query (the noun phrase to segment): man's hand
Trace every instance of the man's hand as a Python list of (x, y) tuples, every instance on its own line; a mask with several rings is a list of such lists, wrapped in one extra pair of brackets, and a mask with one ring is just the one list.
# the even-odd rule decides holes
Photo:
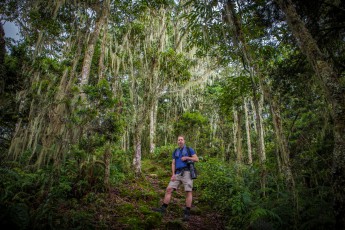
[(183, 161), (189, 160), (189, 157), (184, 156), (180, 159)]
[(176, 179), (176, 175), (172, 175), (171, 180), (171, 181), (175, 181)]

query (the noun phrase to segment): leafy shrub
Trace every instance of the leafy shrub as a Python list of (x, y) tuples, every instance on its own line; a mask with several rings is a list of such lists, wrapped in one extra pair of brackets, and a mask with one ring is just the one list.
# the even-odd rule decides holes
[(1, 226), (5, 226), (9, 228), (18, 229), (25, 229), (29, 226), (30, 222), (30, 209), (28, 204), (35, 200), (40, 198), (40, 195), (36, 193), (39, 188), (41, 184), (45, 182), (44, 176), (42, 176), (43, 171), (40, 170), (35, 173), (31, 173), (23, 171), (18, 168), (11, 169), (5, 168), (0, 168), (0, 175), (1, 173), (0, 182), (0, 222)]
[(171, 160), (172, 154), (172, 153), (176, 147), (176, 145), (166, 145), (164, 146), (156, 147), (153, 156), (152, 154), (152, 158), (157, 160), (165, 158), (170, 158)]
[(0, 205), (0, 221), (2, 228), (9, 229), (25, 229), (28, 227), (30, 220), (29, 213), (29, 209), (27, 205), (23, 203), (15, 203), (8, 206)]
[(260, 181), (258, 177), (259, 174), (254, 170), (252, 168), (234, 163), (228, 164), (220, 161), (217, 159), (211, 158), (204, 162), (200, 162), (197, 167), (198, 167), (200, 175), (196, 181), (196, 185), (200, 191), (202, 201), (210, 204), (212, 208), (218, 210), (225, 216), (229, 216), (228, 227), (230, 229), (242, 229), (247, 227), (250, 225), (254, 226), (257, 221), (262, 221), (269, 225), (275, 226), (270, 222), (275, 222), (280, 223), (280, 218), (277, 214), (262, 206), (263, 204), (259, 183), (254, 183)]
[(152, 160), (153, 160), (161, 165), (165, 166), (164, 167), (172, 165), (171, 164), (172, 158), (172, 154), (175, 149), (176, 149), (176, 145), (167, 145), (165, 146), (157, 147), (152, 155)]

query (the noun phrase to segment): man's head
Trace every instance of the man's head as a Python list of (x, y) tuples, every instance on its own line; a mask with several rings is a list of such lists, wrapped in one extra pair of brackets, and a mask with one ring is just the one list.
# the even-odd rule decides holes
[(179, 135), (178, 138), (178, 145), (180, 148), (184, 147), (185, 143), (185, 140), (183, 135)]

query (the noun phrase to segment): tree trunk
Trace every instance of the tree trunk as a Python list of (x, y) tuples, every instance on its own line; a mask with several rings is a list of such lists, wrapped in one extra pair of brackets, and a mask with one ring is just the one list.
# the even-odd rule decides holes
[[(258, 130), (257, 129), (258, 137), (258, 142), (259, 140), (258, 149), (259, 157), (261, 164), (264, 164), (266, 157), (264, 139), (262, 116), (262, 107), (259, 102), (264, 102), (262, 96), (259, 94), (258, 89), (259, 88), (254, 79), (255, 73), (259, 75), (260, 80), (260, 75), (259, 68), (255, 64), (251, 55), (243, 33), (241, 23), (236, 14), (234, 3), (230, 0), (228, 0), (225, 7), (227, 14), (227, 22), (233, 25), (235, 36), (234, 41), (237, 48), (241, 49), (244, 58), (245, 64), (249, 69), (249, 71), (252, 81), (253, 99), (255, 107), (256, 113), (256, 123)], [(258, 99), (260, 95), (260, 101)]]
[[(95, 25), (94, 31), (91, 33), (85, 53), (83, 62), (81, 75), (80, 82), (80, 88), (88, 84), (89, 77), (91, 65), (92, 60), (96, 43), (99, 37), (100, 31), (104, 24), (107, 15), (108, 9), (107, 7), (103, 6), (103, 9), (97, 19)], [(85, 93), (81, 93), (82, 97), (85, 98)]]
[[(226, 18), (228, 23), (233, 26), (233, 30), (235, 35), (234, 42), (238, 49), (240, 49), (242, 52), (244, 60), (244, 65), (249, 68), (249, 72), (252, 80), (252, 86), (254, 98), (254, 102), (256, 113), (257, 114), (256, 119), (258, 131), (258, 142), (259, 140), (258, 149), (261, 168), (261, 186), (263, 191), (263, 196), (265, 196), (266, 180), (267, 175), (265, 162), (266, 160), (266, 155), (265, 151), (264, 138), (262, 116), (262, 109), (263, 105), (259, 102), (257, 97), (259, 96), (257, 90), (258, 86), (254, 80), (254, 74), (256, 73), (260, 81), (263, 81), (262, 76), (257, 65), (256, 65), (252, 56), (250, 52), (250, 48), (247, 43), (244, 35), (242, 29), (241, 21), (237, 15), (234, 4), (232, 0), (228, 0), (225, 6), (226, 14)], [(264, 103), (263, 102), (263, 98), (260, 94), (260, 102)]]
[(101, 50), (99, 60), (98, 72), (99, 80), (100, 82), (104, 77), (105, 67), (104, 63), (105, 59), (106, 48), (107, 40), (107, 26), (104, 27), (102, 42), (101, 45)]
[(264, 98), (262, 92), (260, 95), (260, 100), (259, 98), (257, 113), (258, 111), (257, 118), (257, 122), (259, 136), (259, 140), (260, 144), (259, 143), (260, 149), (260, 154), (261, 152), (260, 158), (262, 163), (266, 161), (266, 155), (264, 139), (265, 135), (264, 131), (264, 127), (262, 113), (263, 115)]
[(253, 99), (254, 98), (250, 98), (250, 102), (252, 113), (253, 124), (254, 128), (254, 132), (257, 132), (258, 128), (257, 130), (257, 125), (255, 121), (256, 119), (257, 114), (256, 113), (254, 104)]
[(104, 160), (105, 168), (104, 181), (104, 185), (107, 191), (109, 191), (110, 185), (110, 177), (111, 155), (111, 150), (109, 141), (106, 145), (104, 152)]
[(246, 131), (247, 141), (247, 145), (248, 161), (249, 165), (252, 165), (252, 153), (251, 142), (250, 127), (248, 115), (248, 110), (247, 101), (244, 97), (244, 103), (245, 121)]
[[(76, 77), (75, 72), (80, 59), (80, 57), (82, 42), (78, 35), (78, 41), (75, 40), (67, 46), (77, 46), (76, 52), (72, 54), (77, 58), (75, 58), (71, 69), (66, 68), (61, 78), (54, 97), (54, 103), (46, 103), (47, 95), (42, 95), (41, 100), (34, 99), (31, 101), (30, 112), (27, 124), (19, 120), (9, 149), (9, 157), (15, 160), (19, 159), (25, 151), (29, 149), (32, 154), (26, 162), (29, 165), (34, 163), (37, 168), (52, 161), (55, 166), (59, 166), (64, 157), (64, 153), (71, 143), (75, 143), (75, 139), (71, 133), (75, 132), (75, 128), (67, 129), (65, 122), (69, 112), (64, 100), (69, 98), (69, 92)], [(31, 84), (37, 84), (40, 80), (40, 75), (35, 73)], [(37, 94), (40, 94), (38, 89)]]
[(257, 91), (256, 87), (257, 88), (256, 84), (252, 84), (252, 88), (254, 96), (253, 98), (253, 102), (255, 115), (255, 123), (256, 131), (258, 138), (258, 146), (257, 144), (259, 159), (262, 165), (265, 162), (266, 158), (265, 146), (264, 137), (263, 120), (262, 116), (263, 104), (263, 98), (262, 93), (258, 95)]
[(239, 112), (235, 110), (235, 107), (233, 112), (234, 116), (234, 144), (235, 148), (236, 158), (237, 163), (242, 163), (243, 154), (242, 151), (242, 141), (241, 122), (241, 116)]
[(5, 45), (5, 41), (4, 36), (5, 38), (5, 34), (2, 23), (0, 20), (0, 95), (4, 92), (5, 86), (5, 78), (4, 80), (5, 74), (5, 68), (4, 64), (6, 49)]
[[(237, 112), (234, 107), (233, 112), (234, 119), (233, 130), (233, 140), (234, 152), (236, 155), (237, 157), (237, 140), (238, 134), (237, 136), (238, 124), (238, 117)], [(230, 159), (230, 153), (229, 155), (229, 161)]]
[(156, 128), (157, 113), (158, 107), (158, 101), (156, 100), (154, 100), (152, 107), (151, 105), (150, 118), (150, 153), (153, 154), (155, 149), (155, 146)]
[(238, 118), (237, 121), (238, 121), (237, 138), (237, 161), (238, 163), (242, 163), (243, 156), (242, 141), (242, 130), (241, 125), (242, 117), (240, 112), (237, 113)]
[[(141, 147), (142, 129), (143, 128), (137, 127), (139, 128), (135, 129), (136, 131), (134, 134), (134, 150), (135, 152), (133, 160), (133, 164), (135, 175), (138, 176), (141, 174), (141, 156), (142, 152)], [(141, 126), (140, 124), (139, 126)]]
[(224, 156), (225, 163), (226, 162), (230, 162), (230, 153), (231, 143), (232, 142), (228, 143)]
[(341, 82), (344, 82), (344, 78), (334, 70), (331, 60), (327, 60), (319, 48), (316, 41), (312, 36), (299, 16), (295, 8), (290, 0), (275, 0), (286, 16), (286, 20), (301, 49), (307, 57), (308, 60), (315, 72), (319, 83), (324, 90), (328, 103), (332, 106), (331, 111), (331, 115), (333, 119), (334, 144), (333, 157), (333, 165), (332, 169), (333, 175), (334, 207), (336, 218), (336, 229), (344, 228), (345, 224), (345, 142), (345, 90)]
[(265, 93), (265, 94), (269, 102), (270, 106), (273, 123), (275, 132), (275, 135), (277, 143), (276, 143), (278, 147), (279, 159), (278, 165), (280, 165), (281, 166), (280, 171), (282, 171), (286, 179), (287, 179), (288, 187), (295, 191), (295, 184), (294, 179), (290, 165), (290, 152), (289, 152), (287, 139), (283, 131), (283, 128), (281, 119), (280, 110), (278, 105), (276, 99), (272, 98), (272, 96), (269, 91)]

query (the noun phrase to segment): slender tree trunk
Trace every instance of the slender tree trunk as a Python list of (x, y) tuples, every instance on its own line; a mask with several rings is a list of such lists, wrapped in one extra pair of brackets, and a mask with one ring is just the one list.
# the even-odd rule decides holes
[(104, 160), (105, 168), (104, 181), (104, 185), (107, 191), (109, 190), (110, 186), (110, 175), (111, 157), (111, 148), (109, 141), (106, 145), (104, 152)]
[[(132, 72), (131, 73), (131, 82), (132, 80), (131, 89), (131, 96), (133, 107), (133, 147), (134, 151), (133, 162), (133, 168), (136, 176), (139, 176), (141, 173), (141, 166), (142, 146), (141, 142), (142, 140), (142, 135), (145, 123), (146, 123), (147, 107), (147, 95), (144, 95), (144, 98), (139, 98), (143, 95), (139, 95), (139, 88), (134, 75), (134, 71)], [(132, 69), (134, 69), (133, 62), (131, 62)]]
[(242, 29), (241, 23), (236, 14), (234, 3), (230, 0), (228, 0), (226, 6), (225, 6), (227, 14), (227, 22), (233, 25), (235, 36), (235, 43), (238, 48), (241, 49), (245, 61), (245, 65), (249, 68), (250, 75), (252, 79), (253, 100), (256, 112), (256, 120), (258, 131), (257, 130), (259, 143), (258, 148), (259, 156), (261, 164), (264, 164), (266, 157), (264, 140), (263, 125), (261, 112), (262, 108), (258, 99), (259, 94), (258, 90), (259, 86), (255, 83), (254, 78), (256, 72), (259, 76), (260, 80), (260, 73), (258, 67), (256, 66), (250, 53), (250, 50), (246, 42)]
[[(80, 86), (81, 88), (86, 85), (88, 84), (89, 77), (91, 65), (96, 43), (99, 37), (100, 31), (101, 29), (104, 25), (108, 10), (107, 6), (103, 6), (103, 9), (100, 14), (96, 21), (94, 31), (91, 33), (90, 38), (88, 42), (84, 57), (80, 81)], [(82, 97), (85, 98), (85, 93), (81, 93)]]
[(225, 162), (230, 162), (230, 153), (231, 143), (232, 142), (228, 143), (225, 153), (224, 158)]
[(126, 135), (126, 130), (125, 130), (122, 136), (121, 143), (122, 149), (125, 151), (127, 151), (126, 146), (126, 137), (127, 133)]
[(258, 146), (258, 151), (259, 159), (262, 164), (265, 162), (266, 158), (265, 146), (264, 137), (263, 118), (262, 119), (263, 103), (263, 98), (262, 94), (257, 95), (257, 86), (254, 84), (252, 84), (252, 88), (254, 96), (253, 99), (254, 110), (256, 115), (255, 118), (255, 123), (256, 131), (258, 138), (258, 143), (257, 148)]
[(254, 132), (257, 132), (258, 128), (257, 130), (257, 125), (255, 121), (256, 119), (257, 113), (256, 115), (255, 107), (253, 102), (253, 98), (250, 98), (250, 101), (251, 109), (253, 116), (252, 114), (253, 118), (252, 118), (253, 120)]
[(153, 154), (156, 146), (155, 142), (156, 130), (157, 111), (158, 109), (158, 101), (156, 100), (154, 100), (152, 107), (151, 105), (150, 118), (150, 153)]
[(165, 123), (164, 128), (164, 145), (167, 145), (168, 135), (169, 134), (168, 127), (169, 127), (168, 124), (169, 124), (168, 122), (168, 118), (169, 118), (171, 117), (167, 115), (170, 113), (164, 112), (164, 125)]
[(241, 125), (242, 121), (242, 117), (240, 112), (237, 112), (238, 119), (237, 120), (238, 124), (237, 127), (238, 125), (237, 132), (237, 161), (238, 163), (242, 163), (243, 156), (242, 139), (242, 130)]
[[(74, 134), (78, 129), (67, 129), (66, 118), (70, 115), (66, 103), (62, 102), (66, 99), (69, 99), (70, 91), (74, 81), (77, 78), (76, 71), (80, 58), (82, 50), (82, 46), (83, 42), (80, 36), (76, 42), (75, 41), (77, 47), (74, 60), (71, 69), (67, 68), (64, 73), (60, 81), (57, 93), (56, 94), (54, 100), (57, 104), (52, 106), (52, 107), (48, 112), (50, 120), (42, 136), (42, 148), (39, 154), (38, 161), (35, 163), (39, 166), (42, 164), (48, 162), (41, 162), (40, 159), (44, 159), (44, 155), (49, 154), (49, 150), (50, 146), (56, 145), (55, 153), (53, 156), (54, 162), (54, 166), (59, 167), (63, 159), (68, 148), (71, 143), (76, 143), (79, 138), (79, 133)], [(75, 138), (76, 135), (78, 138)]]
[(275, 0), (284, 13), (285, 13), (287, 22), (302, 51), (303, 51), (316, 74), (319, 83), (324, 90), (327, 100), (332, 106), (331, 111), (331, 115), (333, 119), (334, 144), (333, 157), (333, 165), (332, 169), (333, 175), (334, 207), (336, 218), (336, 229), (342, 229), (345, 225), (345, 143), (345, 90), (341, 82), (344, 82), (344, 77), (337, 73), (333, 67), (331, 60), (327, 60), (318, 46), (316, 41), (312, 36), (299, 16), (295, 8), (290, 0)]
[(235, 148), (236, 158), (237, 163), (242, 163), (243, 154), (242, 151), (242, 143), (241, 120), (241, 116), (239, 112), (234, 108), (233, 114), (234, 116), (234, 144)]
[(135, 175), (138, 176), (141, 174), (141, 158), (142, 152), (141, 146), (142, 130), (142, 126), (140, 123), (136, 129), (135, 128), (136, 132), (134, 134), (134, 148), (135, 152), (133, 160), (133, 164)]
[(247, 141), (247, 145), (248, 161), (249, 165), (252, 165), (252, 153), (251, 140), (250, 123), (249, 125), (248, 110), (247, 100), (248, 99), (244, 98), (244, 110), (246, 131)]
[(2, 23), (0, 20), (0, 95), (4, 92), (5, 86), (5, 78), (4, 80), (5, 74), (5, 68), (4, 63), (6, 51), (5, 42), (4, 36), (5, 38), (5, 34)]
[[(103, 32), (103, 36), (101, 44), (101, 51), (99, 59), (98, 74), (98, 82), (99, 82), (105, 78), (104, 74), (105, 72), (105, 64), (104, 66), (105, 59), (107, 40), (107, 36), (108, 29), (107, 31), (107, 26), (104, 26)], [(104, 181), (104, 185), (107, 191), (109, 191), (110, 185), (109, 180), (110, 182), (110, 177), (111, 157), (111, 143), (107, 141), (105, 148), (103, 156), (104, 160), (105, 168)], [(111, 108), (106, 111), (106, 112), (110, 112), (115, 110), (115, 108)], [(114, 96), (116, 92), (115, 88), (117, 87), (113, 87)], [(107, 24), (106, 22), (105, 25)]]
[[(245, 66), (249, 67), (249, 71), (252, 81), (252, 86), (254, 97), (254, 103), (257, 115), (256, 118), (258, 130), (258, 134), (259, 142), (258, 149), (261, 168), (261, 185), (263, 192), (263, 196), (265, 196), (266, 180), (267, 175), (265, 162), (266, 158), (264, 140), (263, 125), (261, 112), (262, 108), (261, 104), (257, 99), (258, 95), (257, 90), (258, 87), (254, 80), (254, 73), (258, 74), (259, 81), (263, 81), (262, 76), (257, 65), (256, 65), (252, 56), (250, 52), (250, 48), (247, 43), (244, 34), (243, 34), (241, 22), (238, 17), (235, 8), (234, 4), (232, 0), (228, 0), (225, 6), (226, 13), (228, 23), (232, 24), (235, 35), (234, 41), (236, 45), (242, 52), (245, 62)], [(261, 94), (260, 99), (263, 98)]]
[(259, 143), (261, 155), (261, 162), (265, 162), (266, 160), (266, 155), (264, 139), (265, 135), (264, 131), (263, 116), (264, 98), (262, 92), (260, 95), (260, 99), (258, 103), (258, 107), (257, 112), (258, 112), (257, 119), (258, 123), (257, 125), (258, 127), (259, 137), (260, 145)]
[(276, 101), (271, 95), (267, 96), (267, 98), (269, 98), (272, 117), (275, 133), (275, 135), (279, 151), (279, 155), (281, 166), (283, 168), (280, 169), (284, 174), (287, 179), (288, 185), (289, 186), (290, 186), (294, 189), (295, 185), (290, 164), (290, 153), (288, 147), (288, 143), (285, 135), (283, 131), (283, 128), (281, 119), (280, 110)]
[[(238, 134), (237, 136), (238, 124), (238, 115), (236, 110), (234, 108), (233, 111), (234, 120), (233, 129), (233, 141), (234, 151), (237, 157), (237, 140)], [(230, 156), (229, 154), (229, 158), (230, 160)]]
[[(64, 156), (63, 154), (68, 147), (70, 143), (73, 143), (74, 138), (67, 138), (68, 134), (73, 131), (66, 129), (65, 119), (68, 114), (67, 108), (64, 99), (68, 98), (69, 91), (75, 78), (75, 72), (80, 55), (81, 49), (81, 42), (75, 40), (68, 46), (77, 46), (77, 51), (74, 55), (76, 56), (71, 69), (67, 68), (62, 75), (54, 97), (54, 104), (47, 103), (47, 95), (43, 95), (39, 100), (34, 98), (31, 102), (28, 124), (22, 124), (21, 120), (19, 120), (16, 130), (12, 139), (9, 151), (9, 157), (15, 160), (19, 159), (25, 151), (29, 149), (31, 151), (31, 155), (26, 163), (29, 165), (35, 163), (36, 168), (53, 161), (55, 166), (59, 166)], [(34, 77), (32, 79), (32, 84), (37, 84), (40, 80), (40, 76), (38, 73), (34, 73)], [(40, 88), (36, 93), (41, 96)]]
[[(104, 27), (102, 42), (101, 45), (101, 51), (99, 60), (98, 73), (99, 77), (99, 81), (103, 79), (104, 79), (105, 65), (104, 65), (106, 49), (107, 41), (107, 26)], [(107, 24), (106, 22), (105, 24)]]

